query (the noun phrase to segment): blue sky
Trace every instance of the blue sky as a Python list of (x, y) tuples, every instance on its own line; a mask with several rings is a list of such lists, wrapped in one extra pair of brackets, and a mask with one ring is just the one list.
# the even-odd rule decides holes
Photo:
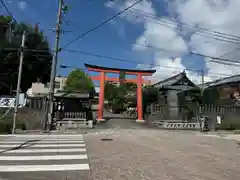
[[(144, 57), (143, 55), (132, 51), (132, 45), (141, 32), (141, 27), (127, 26), (127, 23), (118, 18), (115, 22), (109, 23), (86, 36), (82, 39), (77, 41), (68, 47), (68, 49), (90, 52), (126, 59), (133, 61), (141, 62)], [(64, 45), (70, 40), (74, 39), (76, 36), (81, 34), (100, 23), (102, 21), (113, 15), (115, 11), (105, 7), (103, 2), (105, 0), (80, 0), (82, 1), (74, 0), (67, 0), (67, 4), (69, 7), (69, 11), (64, 19), (69, 22), (72, 26), (67, 25), (67, 23), (63, 21), (62, 30), (71, 31), (61, 35), (60, 43), (62, 47)], [(15, 0), (9, 1), (5, 0), (9, 9), (17, 20), (18, 22), (22, 21), (33, 24), (34, 23), (39, 23), (40, 29), (44, 30), (52, 47), (54, 46), (55, 33), (50, 31), (49, 28), (55, 28), (57, 8), (58, 7), (57, 0), (43, 0), (39, 1), (25, 0), (26, 1)], [(137, 63), (131, 63), (98, 58), (79, 54), (77, 53), (61, 52), (59, 55), (59, 64), (63, 64), (75, 67), (84, 67), (84, 63), (89, 63), (93, 64), (113, 67), (132, 68), (136, 68)], [(72, 70), (70, 69), (58, 69), (58, 74), (65, 76)], [(129, 28), (124, 30), (126, 34), (121, 34), (118, 29), (123, 26)], [(26, 3), (25, 7), (21, 9), (20, 3)], [(2, 7), (0, 13), (6, 13)], [(149, 58), (146, 54), (144, 58)], [(116, 25), (112, 24), (116, 22)]]
[[(70, 45), (67, 49), (100, 54), (129, 60), (133, 62), (123, 62), (114, 60), (106, 59), (84, 55), (78, 53), (66, 52), (61, 52), (59, 55), (59, 64), (63, 64), (78, 68), (83, 68), (85, 63), (120, 68), (136, 68), (139, 63), (144, 62), (149, 64), (153, 63), (157, 63), (156, 58), (161, 52), (156, 53), (152, 48), (144, 51), (137, 51), (133, 50), (133, 46), (138, 38), (144, 34), (146, 30), (145, 23), (134, 23), (125, 18), (119, 17), (79, 40)], [(69, 11), (64, 19), (62, 27), (63, 30), (70, 31), (60, 35), (61, 37), (60, 43), (62, 47), (77, 36), (85, 32), (111, 16), (117, 12), (116, 8), (110, 8), (105, 6), (106, 0), (65, 0), (65, 3), (69, 6)], [(39, 23), (40, 29), (44, 30), (45, 35), (47, 35), (51, 48), (54, 45), (55, 33), (48, 29), (55, 28), (58, 4), (57, 0), (43, 0), (39, 1), (35, 0), (4, 0), (12, 13), (19, 22), (23, 21), (32, 24)], [(207, 73), (206, 63), (203, 58), (192, 56), (186, 56), (181, 59), (179, 65), (169, 64), (171, 65), (180, 71), (186, 68), (197, 69), (204, 68)], [(166, 3), (153, 0), (151, 4), (158, 17), (171, 18), (177, 15), (173, 13), (169, 14), (169, 7)], [(186, 47), (190, 49), (189, 42), (190, 36), (176, 34), (187, 44)], [(58, 75), (65, 76), (72, 70), (70, 69), (58, 69)], [(170, 73), (166, 72), (167, 76), (174, 75), (174, 68)], [(0, 14), (7, 14), (2, 7), (0, 10)], [(167, 39), (161, 43), (169, 42), (171, 40)], [(194, 77), (197, 78), (198, 74), (194, 73)], [(68, 21), (71, 26), (67, 25), (66, 21)], [(168, 64), (167, 60), (164, 65)]]

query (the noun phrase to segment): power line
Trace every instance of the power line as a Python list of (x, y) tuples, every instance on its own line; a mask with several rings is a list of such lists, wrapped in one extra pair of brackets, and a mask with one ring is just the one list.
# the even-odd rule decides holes
[[(156, 49), (154, 50), (160, 51), (171, 52), (177, 54), (190, 55), (194, 55), (203, 57), (212, 59), (219, 60), (218, 62), (221, 63), (220, 61), (225, 61), (227, 62), (240, 64), (240, 62), (236, 60), (227, 59), (225, 58), (220, 58), (227, 55), (227, 54), (231, 54), (234, 51), (235, 51), (240, 48), (236, 48), (236, 49), (232, 51), (224, 54), (218, 57), (216, 57), (199, 53), (193, 52), (184, 52), (168, 50), (163, 48), (155, 47), (151, 45), (148, 44), (136, 43), (138, 45), (143, 46), (147, 48)], [(23, 51), (34, 52), (40, 52), (51, 53), (51, 51), (36, 49), (27, 49), (27, 48)], [(69, 49), (64, 49), (65, 52), (79, 53), (82, 54), (92, 54), (87, 52), (75, 50)], [(1, 50), (15, 51), (20, 50), (17, 48), (2, 48)], [(118, 59), (120, 58), (116, 58), (114, 59)], [(53, 50), (52, 52), (54, 52)], [(100, 56), (102, 56), (101, 54)]]
[[(240, 62), (235, 60), (231, 60), (223, 58), (219, 58), (221, 57), (225, 55), (225, 54), (219, 57), (215, 57), (198, 53), (190, 52), (179, 52), (168, 50), (161, 48), (154, 47), (150, 45), (137, 43), (139, 45), (145, 46), (146, 47), (155, 49), (159, 51), (163, 51), (177, 53), (187, 55), (195, 55), (207, 58), (208, 58), (212, 59), (208, 61), (210, 61), (216, 63), (225, 65), (230, 66), (240, 67), (240, 66), (237, 65), (240, 64)], [(97, 57), (109, 59), (133, 63), (137, 64), (136, 63), (144, 64), (152, 66), (159, 66), (153, 63), (151, 64), (147, 64), (142, 62), (138, 62), (129, 60), (121, 59), (123, 58), (110, 57), (94, 53), (85, 52), (81, 51), (67, 49), (63, 50), (66, 52), (83, 54), (84, 55), (89, 55)], [(25, 51), (32, 52), (46, 52), (51, 53), (51, 51), (30, 49), (25, 49)], [(20, 49), (10, 48), (2, 48), (5, 50), (18, 50)], [(43, 55), (39, 54), (41, 55), (35, 55), (41, 57), (47, 55)], [(194, 71), (196, 70), (188, 69), (186, 70)], [(197, 70), (196, 72), (199, 71), (201, 70)], [(226, 75), (228, 74), (223, 74)], [(235, 64), (232, 64), (233, 63)]]
[(65, 49), (71, 44), (83, 37), (88, 34), (94, 31), (102, 26), (106, 24), (110, 21), (114, 19), (122, 14), (136, 5), (143, 1), (144, 0), (139, 0), (137, 1), (126, 8), (120, 11), (106, 20), (94, 27), (82, 34), (78, 36), (74, 39), (69, 42), (64, 46), (61, 48), (60, 49), (60, 50)]
[[(67, 52), (77, 53), (85, 55), (92, 56), (100, 58), (109, 59), (123, 62), (127, 62), (136, 64), (139, 63), (147, 65), (160, 67), (165, 68), (177, 69), (177, 68), (169, 66), (163, 66), (156, 64), (152, 63), (152, 64), (140, 62), (135, 61), (127, 59), (120, 58), (108, 56), (102, 55), (95, 53), (86, 52), (73, 50), (63, 50)], [(193, 69), (189, 69), (187, 68), (186, 70), (194, 72), (201, 72), (201, 70)], [(217, 73), (207, 72), (209, 73), (219, 75), (228, 76), (231, 74), (225, 74)], [(180, 68), (179, 69), (180, 71)]]
[[(207, 34), (207, 37), (212, 36), (212, 38), (221, 41), (223, 41), (236, 44), (239, 44), (240, 42), (236, 42), (236, 41), (240, 41), (240, 36), (233, 35), (217, 31), (210, 30), (206, 28), (198, 27), (193, 26), (183, 22), (175, 22), (170, 20), (162, 19), (151, 13), (147, 12), (134, 8), (131, 9), (133, 10), (128, 10), (131, 12), (136, 14), (141, 14), (146, 17), (152, 17), (149, 19), (151, 19), (158, 22), (157, 24), (159, 24), (173, 28), (173, 27), (169, 25), (177, 26), (175, 25), (180, 25), (180, 28), (186, 29), (184, 28), (195, 29), (197, 32), (204, 33), (206, 37)], [(200, 35), (204, 35), (204, 34), (197, 34)], [(215, 36), (217, 37), (214, 37)]]
[[(60, 68), (65, 69), (71, 69), (85, 71), (83, 72), (87, 73), (89, 72), (87, 68), (80, 67), (76, 67), (68, 65), (62, 65), (64, 64), (60, 65)], [(211, 74), (215, 74), (211, 76), (211, 75), (206, 76), (212, 78), (217, 78), (221, 79), (222, 78), (222, 74), (214, 73), (209, 73)], [(152, 76), (148, 78), (153, 79), (155, 79), (159, 81), (166, 79), (166, 78), (159, 79), (159, 77), (156, 77)], [(232, 76), (231, 74), (228, 74), (227, 77)], [(178, 71), (180, 72), (176, 72), (179, 73), (183, 71)]]
[[(216, 60), (220, 60), (217, 62), (221, 63), (221, 61), (229, 62), (234, 63), (235, 63), (239, 64), (240, 62), (236, 60), (232, 60), (224, 58), (211, 56), (209, 55), (205, 55), (200, 53), (192, 52), (180, 52), (168, 50), (163, 48), (155, 47), (151, 45), (145, 44), (137, 43), (135, 44), (143, 46), (145, 47), (154, 49), (160, 51), (171, 52), (180, 54), (189, 55), (193, 55), (200, 56), (206, 58), (214, 59)], [(211, 59), (210, 61), (212, 61)]]
[(240, 49), (238, 46), (237, 48), (236, 48), (231, 51), (225, 53), (218, 57), (221, 58), (225, 56), (229, 55), (236, 51)]
[(17, 24), (17, 20), (15, 18), (6, 5), (3, 0), (0, 0), (1, 3), (7, 12), (12, 18)]
[[(165, 68), (178, 69), (170, 66), (163, 66), (152, 63), (144, 63), (139, 61), (139, 62), (127, 59), (112, 57), (98, 54), (94, 53), (80, 51), (67, 49), (63, 51), (73, 53), (78, 53), (84, 55), (88, 55), (101, 58), (109, 59), (119, 61), (132, 63), (137, 64), (137, 63), (142, 64), (153, 66), (156, 66)], [(240, 67), (235, 64), (232, 64), (218, 61), (212, 60), (210, 61), (212, 61), (219, 64), (222, 64), (230, 66), (235, 66)], [(50, 51), (43, 50), (25, 49), (25, 51), (32, 52), (46, 52), (50, 53)], [(194, 72), (201, 72), (201, 70), (193, 69), (191, 69), (187, 68), (186, 70)], [(49, 55), (40, 54), (38, 55), (31, 55), (34, 56), (41, 57), (45, 57)], [(227, 76), (231, 75), (231, 74), (213, 73), (214, 74)], [(4, 49), (11, 50), (17, 50), (19, 49), (11, 48), (6, 48)], [(14, 63), (15, 63), (15, 61), (11, 62)], [(40, 62), (43, 63), (45, 62)], [(210, 73), (212, 72), (207, 72)], [(39, 61), (38, 63), (40, 63)], [(179, 69), (180, 71), (180, 68)]]
[[(235, 38), (240, 39), (240, 36), (235, 35), (222, 32), (214, 30), (206, 29), (208, 28), (199, 27), (195, 27), (187, 23), (181, 21), (179, 22), (178, 23), (178, 24), (182, 24), (188, 26), (189, 26), (196, 29), (206, 31), (213, 33), (220, 34), (226, 36)], [(131, 11), (135, 10), (137, 13), (137, 11), (142, 13), (147, 14), (151, 16), (159, 19), (160, 18), (155, 15), (151, 13), (135, 8), (131, 8), (133, 9), (129, 11)], [(169, 19), (168, 21), (170, 21)]]
[(162, 19), (151, 13), (143, 11), (139, 9), (132, 7), (131, 10), (128, 10), (129, 12), (137, 14), (141, 14), (150, 19), (154, 21), (155, 21), (159, 22), (155, 24), (160, 24), (168, 27), (173, 28), (171, 25), (177, 26), (175, 25), (180, 25), (182, 26), (179, 28), (187, 29), (185, 28), (194, 29), (198, 32), (197, 34), (201, 36), (204, 36), (213, 38), (213, 39), (229, 43), (238, 44), (240, 44), (240, 36), (233, 35), (225, 33), (218, 31), (210, 30), (206, 28), (198, 27), (193, 26), (183, 22), (175, 22), (170, 20)]
[[(145, 47), (154, 49), (161, 52), (162, 51), (175, 53), (174, 54), (192, 55), (200, 56), (206, 58), (217, 60), (219, 64), (223, 63), (220, 61), (234, 63), (240, 64), (240, 62), (236, 60), (232, 60), (224, 58), (218, 57), (216, 57), (212, 56), (199, 53), (193, 52), (180, 52), (168, 50), (163, 48), (155, 47), (151, 45), (139, 43), (135, 43), (137, 44)], [(83, 54), (87, 53), (88, 55), (89, 53), (81, 51), (73, 50), (66, 50), (64, 51), (71, 52), (75, 52)], [(119, 58), (114, 58), (117, 59)], [(210, 61), (212, 61), (211, 59)], [(216, 61), (215, 62), (216, 64)]]

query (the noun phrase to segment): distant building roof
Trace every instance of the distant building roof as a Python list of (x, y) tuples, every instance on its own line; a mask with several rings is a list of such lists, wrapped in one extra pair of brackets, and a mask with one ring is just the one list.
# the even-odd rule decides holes
[[(214, 81), (203, 83), (205, 84), (198, 84), (197, 86), (200, 88), (204, 88), (204, 89), (213, 87), (223, 85), (225, 84), (236, 83), (240, 82), (240, 74), (236, 75), (223, 78), (218, 79)], [(189, 89), (185, 89), (188, 90), (193, 89), (191, 88)], [(185, 91), (184, 89), (183, 91)]]
[(191, 85), (195, 86), (195, 85), (187, 76), (185, 72), (185, 71), (182, 72), (178, 74), (163, 80), (158, 82), (152, 85), (157, 88), (167, 87), (172, 85), (176, 83), (182, 79), (182, 78), (186, 78), (189, 82)]
[(234, 83), (240, 82), (240, 74), (236, 75), (223, 78), (221, 78), (211, 82), (209, 82), (202, 84), (198, 85), (198, 86), (202, 86), (203, 85), (204, 87), (205, 88), (217, 86), (225, 84)]
[(89, 93), (84, 93), (70, 92), (63, 91), (59, 91), (55, 93), (54, 92), (54, 97), (58, 97), (73, 98), (89, 98), (90, 97)]

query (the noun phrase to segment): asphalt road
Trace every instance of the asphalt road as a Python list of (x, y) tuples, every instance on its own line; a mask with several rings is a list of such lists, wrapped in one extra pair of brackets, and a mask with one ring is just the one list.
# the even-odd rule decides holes
[[(134, 129), (132, 130), (120, 130), (113, 132), (109, 132), (105, 134), (89, 134), (85, 135), (85, 139), (87, 146), (89, 159), (91, 166), (91, 173), (94, 180), (101, 180), (105, 179), (118, 180), (156, 180), (188, 180), (192, 179), (197, 180), (233, 180), (240, 179), (239, 166), (240, 168), (240, 147), (236, 142), (236, 140), (212, 137), (192, 133), (168, 131), (139, 129)], [(112, 139), (112, 141), (101, 141), (102, 138)]]
[(149, 129), (149, 127), (145, 125), (147, 124), (142, 123), (138, 123), (136, 122), (136, 118), (132, 117), (127, 118), (121, 114), (113, 114), (109, 112), (105, 111), (104, 114), (104, 118), (107, 121), (99, 123), (95, 128), (95, 130), (100, 129), (108, 129), (112, 130), (121, 129)]
[(0, 141), (0, 179), (13, 180), (32, 180), (47, 179), (51, 180), (72, 179), (89, 179), (90, 175), (88, 159), (85, 145), (83, 136), (78, 134), (76, 135), (69, 134), (55, 135), (43, 135), (39, 134), (37, 135), (20, 135), (6, 139), (7, 140)]
[[(113, 115), (115, 117), (104, 123), (98, 124), (96, 128), (87, 132), (82, 134), (74, 134), (48, 135), (42, 139), (41, 135), (9, 138), (4, 141), (0, 141), (0, 149), (4, 150), (19, 145), (19, 141), (23, 142), (27, 140), (41, 139), (31, 146), (10, 151), (0, 153), (0, 179), (7, 180), (63, 180), (120, 180), (184, 180), (235, 180), (240, 179), (239, 166), (240, 168), (240, 146), (237, 142), (237, 138), (230, 137), (208, 136), (200, 133), (187, 131), (167, 131), (155, 129), (151, 129), (144, 125), (136, 123), (134, 119), (126, 119), (121, 115)], [(110, 114), (105, 114), (105, 116), (113, 116)]]
[[(151, 128), (143, 124), (136, 123), (134, 119), (126, 119), (121, 115), (114, 115), (105, 112), (105, 117), (114, 117), (107, 122), (97, 126), (93, 133), (90, 132), (85, 135), (85, 141), (87, 145), (89, 161), (91, 166), (91, 174), (94, 180), (127, 180), (125, 179), (134, 180), (188, 180), (192, 179), (199, 180), (233, 180), (240, 179), (239, 169), (240, 165), (240, 146), (236, 138), (221, 138), (218, 136), (207, 136), (198, 132), (190, 131), (170, 131)], [(109, 141), (103, 141), (100, 139), (109, 139)]]

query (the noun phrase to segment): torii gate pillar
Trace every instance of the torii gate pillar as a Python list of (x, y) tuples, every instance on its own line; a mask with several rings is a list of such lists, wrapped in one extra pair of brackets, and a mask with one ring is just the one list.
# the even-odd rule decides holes
[(142, 98), (142, 87), (143, 81), (142, 76), (141, 74), (137, 74), (137, 109), (138, 117), (137, 121), (143, 122), (143, 113)]
[(125, 82), (129, 82), (136, 83), (137, 85), (137, 111), (138, 117), (136, 121), (139, 122), (144, 122), (143, 118), (143, 114), (142, 95), (142, 85), (145, 84), (149, 84), (152, 82), (148, 81), (144, 81), (142, 77), (143, 76), (149, 76), (156, 72), (155, 70), (139, 70), (121, 69), (113, 68), (97, 66), (88, 64), (85, 64), (86, 68), (90, 71), (98, 72), (101, 73), (97, 76), (91, 76), (91, 79), (94, 80), (100, 81), (100, 88), (99, 99), (98, 114), (98, 118), (97, 116), (98, 121), (104, 121), (103, 117), (104, 97), (104, 89), (105, 81), (113, 81), (120, 82), (120, 79), (118, 78), (109, 78), (105, 76), (105, 73), (116, 73), (125, 72), (125, 74), (134, 75), (138, 76), (135, 78), (137, 79), (125, 79)]
[(104, 121), (103, 116), (104, 99), (104, 93), (105, 77), (105, 72), (100, 72), (100, 86), (99, 99), (98, 114), (98, 121)]

